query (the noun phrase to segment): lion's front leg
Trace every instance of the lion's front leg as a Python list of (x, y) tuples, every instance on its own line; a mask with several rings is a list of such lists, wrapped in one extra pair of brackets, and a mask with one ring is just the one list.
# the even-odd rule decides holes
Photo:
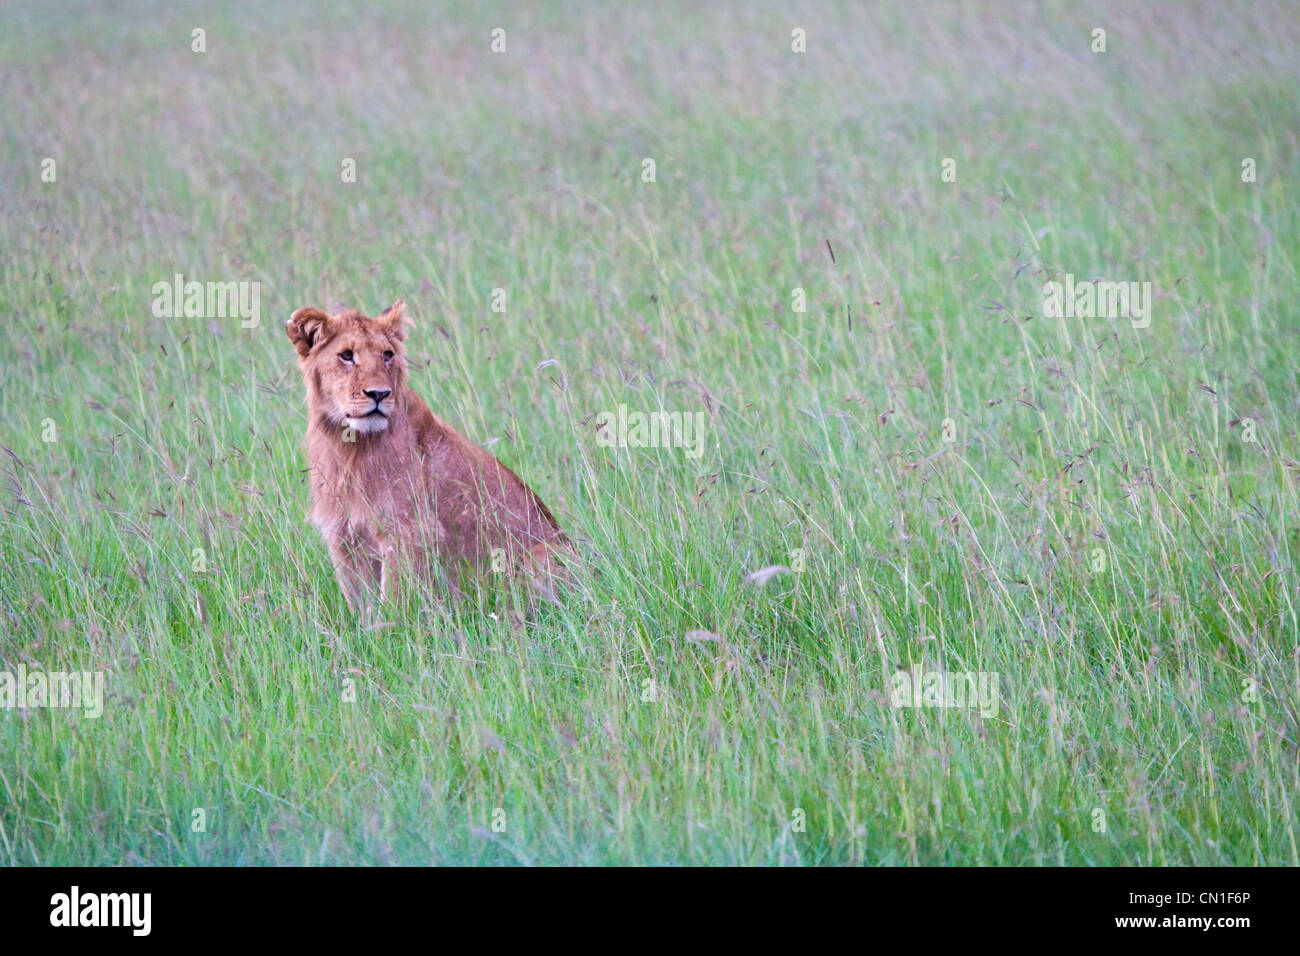
[(404, 573), (398, 552), (393, 551), (385, 555), (381, 562), (380, 589), (380, 596), (384, 602), (392, 604), (396, 602), (400, 593), (400, 581)]
[(338, 537), (330, 537), (329, 548), (338, 581), (350, 608), (355, 612), (368, 612), (374, 596), (381, 586), (382, 562), (367, 553), (357, 542)]
[(403, 545), (384, 551), (381, 574), (381, 596), (386, 603), (395, 603), (400, 600), (403, 590), (410, 584), (421, 590), (428, 590), (433, 581), (433, 561), (429, 548), (416, 544)]

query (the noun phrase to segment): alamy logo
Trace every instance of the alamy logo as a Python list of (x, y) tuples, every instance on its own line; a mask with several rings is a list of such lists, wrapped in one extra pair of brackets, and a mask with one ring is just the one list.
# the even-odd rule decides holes
[(950, 672), (934, 670), (919, 670), (915, 673), (897, 670), (891, 677), (890, 704), (895, 707), (930, 707), (978, 709), (984, 717), (991, 718), (999, 712), (999, 674), (992, 672)]
[(185, 281), (183, 274), (177, 273), (171, 282), (159, 281), (150, 288), (153, 295), (152, 312), (157, 318), (240, 318), (242, 328), (253, 329), (260, 325), (260, 282), (213, 282)]
[(668, 412), (661, 410), (648, 413), (636, 411), (629, 412), (625, 404), (619, 404), (617, 412), (601, 411), (596, 418), (596, 444), (602, 447), (637, 447), (684, 448), (687, 457), (697, 459), (702, 456), (705, 424), (705, 412)]
[(1073, 274), (1065, 274), (1065, 282), (1049, 281), (1041, 287), (1044, 298), (1044, 316), (1048, 318), (1091, 318), (1130, 319), (1133, 328), (1146, 329), (1151, 323), (1150, 309), (1152, 302), (1151, 282), (1091, 281), (1076, 282)]
[(104, 696), (104, 672), (61, 672), (28, 671), (25, 665), (19, 664), (16, 672), (0, 671), (0, 709), (28, 709), (40, 707), (63, 708), (83, 708), (88, 719), (102, 717)]
[(135, 936), (148, 936), (151, 931), (151, 893), (81, 893), (78, 886), (73, 885), (69, 893), (54, 894), (50, 900), (51, 906), (50, 925), (56, 927), (131, 927)]

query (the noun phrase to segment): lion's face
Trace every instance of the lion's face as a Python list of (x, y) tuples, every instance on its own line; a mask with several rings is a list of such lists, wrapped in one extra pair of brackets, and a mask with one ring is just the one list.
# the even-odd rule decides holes
[(341, 429), (349, 428), (361, 435), (382, 432), (388, 427), (405, 374), (405, 306), (400, 300), (374, 319), (352, 310), (331, 315), (314, 308), (298, 309), (286, 325), (287, 334), (297, 349), (308, 390), (309, 411)]

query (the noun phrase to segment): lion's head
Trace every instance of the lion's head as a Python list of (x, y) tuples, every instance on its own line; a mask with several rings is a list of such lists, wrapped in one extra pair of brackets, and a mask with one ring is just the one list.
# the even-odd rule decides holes
[(299, 308), (286, 324), (287, 334), (297, 350), (308, 393), (309, 413), (341, 429), (348, 428), (361, 435), (382, 432), (387, 428), (406, 375), (404, 343), (407, 321), (404, 302), (399, 300), (375, 318), (368, 317), (353, 309), (331, 315), (318, 308)]

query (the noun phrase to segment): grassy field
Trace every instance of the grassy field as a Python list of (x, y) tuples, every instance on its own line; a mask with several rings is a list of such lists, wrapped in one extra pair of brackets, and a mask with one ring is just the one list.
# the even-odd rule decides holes
[[(235, 3), (202, 13), (160, 3), (5, 5), (0, 11), (0, 472), (0, 673), (103, 672), (103, 715), (38, 705), (0, 709), (0, 860), (8, 864), (1298, 864), (1300, 346), (1300, 12), (1285, 3), (903, 3), (494, 5)], [(433, 408), (524, 476), (579, 541), (590, 566), (577, 590), (518, 623), (502, 590), (454, 606), (428, 593), (366, 628), (349, 614), (307, 511), (303, 389), (283, 323), (297, 306), (382, 308), (403, 295), (413, 316), (413, 385)], [(154, 287), (185, 280), (259, 283), (257, 322), (219, 314), (156, 316)], [(703, 417), (701, 447), (606, 447), (595, 426), (617, 408)], [(1148, 315), (1053, 315), (1044, 287), (1065, 280), (1151, 283)], [(899, 706), (896, 676), (985, 675), (997, 692), (980, 706)]]

